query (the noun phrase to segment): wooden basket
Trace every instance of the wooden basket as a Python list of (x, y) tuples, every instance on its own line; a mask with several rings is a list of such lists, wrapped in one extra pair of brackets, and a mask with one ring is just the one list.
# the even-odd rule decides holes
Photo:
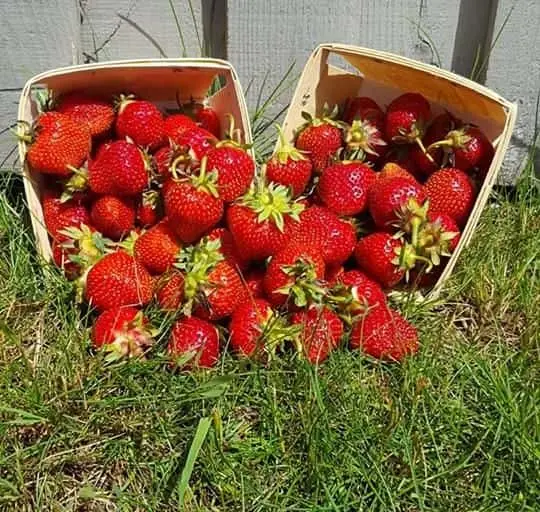
[[(251, 133), (248, 113), (242, 89), (235, 71), (231, 64), (223, 60), (211, 59), (152, 59), (148, 60), (128, 60), (67, 67), (44, 72), (30, 79), (24, 87), (21, 94), (17, 119), (31, 124), (37, 116), (36, 107), (31, 97), (32, 90), (37, 87), (46, 87), (59, 94), (80, 90), (93, 94), (110, 96), (122, 93), (132, 93), (141, 98), (152, 101), (164, 108), (177, 106), (177, 97), (181, 102), (192, 100), (201, 101), (205, 98), (210, 87), (216, 77), (220, 78), (223, 86), (219, 91), (207, 99), (208, 104), (215, 109), (220, 118), (222, 129), (228, 126), (227, 113), (234, 117), (236, 127), (241, 129), (245, 143), (251, 144)], [(25, 191), (38, 252), (46, 261), (50, 261), (52, 255), (51, 246), (45, 225), (40, 198), (42, 180), (40, 175), (31, 171), (24, 161), (27, 149), (25, 142), (19, 142), (19, 153), (24, 181)]]
[[(491, 165), (457, 247), (439, 279), (429, 294), (430, 298), (437, 297), (443, 284), (451, 274), (462, 250), (469, 243), (502, 164), (516, 120), (517, 106), (485, 87), (453, 73), (426, 64), (389, 53), (341, 44), (323, 44), (315, 49), (306, 64), (285, 118), (283, 129), (287, 139), (293, 143), (295, 129), (305, 122), (301, 114), (304, 110), (312, 115), (320, 113), (325, 103), (330, 105), (341, 104), (348, 98), (360, 95), (372, 97), (381, 105), (387, 105), (390, 101), (404, 92), (420, 92), (430, 101), (435, 116), (445, 109), (466, 121), (478, 125), (494, 144), (496, 151)], [(332, 60), (342, 61), (346, 70), (333, 64)]]

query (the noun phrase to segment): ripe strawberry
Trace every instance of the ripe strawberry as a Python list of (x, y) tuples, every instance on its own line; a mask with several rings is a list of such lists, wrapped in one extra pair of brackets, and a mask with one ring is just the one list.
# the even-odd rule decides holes
[(313, 165), (314, 170), (320, 173), (330, 164), (332, 159), (343, 146), (343, 135), (338, 123), (332, 119), (332, 115), (329, 116), (325, 114), (320, 118), (312, 118), (308, 113), (302, 113), (307, 122), (301, 128), (296, 140), (296, 147), (307, 154)]
[(406, 320), (396, 311), (391, 310), (386, 307), (380, 307), (372, 310), (362, 319), (357, 322), (352, 331), (350, 344), (354, 348), (360, 348), (367, 354), (380, 359), (395, 361), (401, 361), (407, 356), (416, 353), (418, 349), (418, 336), (415, 327)]
[(87, 95), (83, 92), (74, 92), (61, 97), (57, 110), (59, 112), (67, 115), (77, 124), (86, 124), (92, 137), (100, 137), (108, 133), (115, 121), (115, 113), (113, 107), (108, 103), (100, 99)]
[(173, 162), (175, 153), (175, 149), (169, 145), (165, 145), (156, 151), (153, 156), (153, 166), (158, 176), (164, 180), (171, 177), (171, 166)]
[(318, 246), (302, 244), (291, 243), (273, 257), (269, 263), (263, 283), (266, 295), (274, 306), (282, 306), (290, 300), (290, 305), (295, 305), (299, 307), (304, 307), (309, 304), (320, 302), (325, 290), (321, 286), (321, 281), (325, 276), (325, 265)]
[(367, 204), (368, 190), (376, 179), (376, 174), (370, 167), (363, 163), (351, 161), (343, 161), (335, 164), (327, 168), (320, 177), (317, 190), (320, 198), (327, 207), (338, 215), (355, 215), (361, 213), (366, 210)]
[(189, 157), (196, 162), (200, 162), (204, 156), (206, 156), (211, 149), (217, 145), (218, 141), (214, 135), (205, 129), (199, 127), (195, 127), (184, 132), (178, 137), (176, 142), (179, 147), (187, 147)]
[(325, 207), (317, 206), (313, 206), (303, 211), (300, 215), (300, 222), (292, 229), (291, 240), (300, 244), (316, 245), (320, 248), (321, 254), (324, 260), (327, 265), (341, 265), (352, 255), (356, 242), (356, 231), (351, 223), (341, 219), (334, 213)]
[(88, 169), (88, 181), (91, 191), (100, 194), (108, 194), (120, 196), (130, 196), (142, 193), (148, 187), (148, 165), (143, 154), (136, 145), (123, 141), (115, 141), (102, 145), (99, 149), (95, 159), (90, 161)]
[(339, 346), (343, 333), (343, 326), (342, 322), (338, 316), (328, 308), (324, 307), (310, 307), (309, 309), (294, 313), (291, 318), (292, 324), (302, 327), (298, 336), (298, 340), (304, 354), (308, 361), (313, 364), (317, 364), (321, 363), (328, 358), (330, 352)]
[(144, 317), (142, 311), (130, 306), (116, 307), (102, 312), (95, 321), (92, 331), (92, 341), (95, 349), (102, 349), (109, 353), (107, 359), (112, 360), (127, 356), (130, 357), (137, 357), (142, 356), (147, 349), (153, 344), (153, 340), (151, 331), (148, 326), (148, 319)]
[(261, 181), (251, 187), (249, 192), (237, 203), (231, 205), (227, 212), (227, 224), (232, 234), (237, 247), (241, 248), (244, 260), (262, 260), (276, 253), (286, 245), (290, 237), (292, 224), (299, 222), (299, 214), (304, 208), (297, 203), (292, 202), (289, 190), (281, 185), (272, 184), (266, 185)]
[(284, 133), (278, 125), (279, 140), (280, 144), (277, 150), (270, 160), (266, 163), (266, 176), (269, 181), (280, 184), (291, 189), (293, 197), (297, 197), (303, 193), (307, 186), (311, 177), (313, 165), (303, 154), (285, 140)]
[(174, 271), (165, 274), (160, 278), (159, 278), (155, 288), (157, 301), (161, 309), (167, 311), (175, 311), (179, 310), (184, 298), (185, 279), (182, 273), (178, 271)]
[(254, 177), (255, 169), (255, 164), (253, 158), (241, 147), (232, 142), (225, 141), (220, 143), (214, 148), (209, 150), (207, 154), (207, 169), (211, 172), (216, 172), (217, 176), (217, 185), (218, 193), (221, 199), (226, 202), (232, 202), (247, 191)]
[(230, 231), (225, 228), (216, 228), (209, 232), (207, 236), (208, 240), (220, 240), (220, 246), (219, 251), (228, 262), (234, 267), (241, 271), (246, 269), (248, 265), (248, 261), (244, 259), (243, 255), (236, 245), (233, 237)]
[(439, 266), (433, 267), (427, 265), (411, 270), (409, 278), (410, 287), (413, 289), (420, 288), (433, 288), (437, 282), (441, 275), (448, 258), (442, 258)]
[(167, 219), (164, 220), (139, 236), (134, 243), (134, 257), (152, 274), (163, 274), (172, 267), (181, 248), (181, 245), (169, 225)]
[(344, 267), (341, 265), (335, 265), (331, 266), (327, 266), (325, 274), (327, 284), (331, 287), (335, 286), (340, 280), (345, 271)]
[(174, 325), (168, 343), (167, 351), (173, 365), (187, 369), (195, 367), (202, 368), (211, 368), (218, 362), (220, 349), (219, 346), (219, 334), (217, 328), (207, 321), (194, 317), (189, 317), (178, 320)]
[(123, 251), (118, 251), (106, 255), (91, 268), (87, 275), (85, 297), (97, 310), (102, 311), (116, 307), (128, 305), (144, 305), (151, 301), (152, 295), (152, 278), (145, 268), (131, 256)]
[(381, 180), (386, 179), (392, 177), (400, 177), (405, 178), (417, 183), (416, 178), (408, 171), (397, 163), (393, 162), (387, 162), (377, 174), (377, 180)]
[(143, 192), (141, 202), (137, 205), (136, 218), (137, 223), (140, 227), (147, 228), (155, 225), (162, 218), (162, 212), (160, 206), (160, 196), (157, 190), (148, 190)]
[(216, 179), (215, 174), (206, 174), (206, 160), (202, 161), (199, 176), (194, 175), (183, 181), (168, 180), (163, 189), (163, 193), (165, 212), (172, 228), (180, 239), (186, 243), (193, 243), (220, 221), (224, 210), (223, 202), (218, 196), (216, 188)]
[(453, 168), (442, 169), (431, 175), (425, 185), (424, 190), (430, 204), (430, 211), (438, 213), (443, 213), (453, 218), (460, 227), (464, 226), (473, 207), (476, 196), (474, 188), (468, 176), (463, 171)]
[(264, 291), (263, 282), (265, 274), (265, 269), (257, 268), (253, 268), (245, 275), (244, 280), (244, 285), (247, 291), (248, 297), (250, 299), (255, 299), (264, 297)]
[(360, 239), (355, 249), (355, 257), (359, 266), (367, 275), (376, 280), (385, 288), (391, 288), (401, 281), (405, 275), (405, 271), (400, 264), (400, 254), (403, 249), (403, 243), (387, 233), (375, 232)]
[(197, 102), (191, 102), (190, 104), (184, 105), (182, 107), (186, 113), (192, 117), (196, 121), (199, 126), (213, 134), (215, 137), (219, 138), (221, 134), (221, 125), (218, 114), (213, 108)]
[(165, 142), (164, 122), (163, 116), (159, 110), (153, 103), (143, 100), (137, 100), (132, 96), (127, 96), (121, 95), (117, 104), (118, 113), (115, 126), (117, 138), (121, 139), (130, 138), (134, 143), (149, 150), (156, 149)]
[(180, 137), (187, 131), (197, 127), (196, 123), (189, 117), (185, 115), (181, 114), (175, 114), (165, 118), (164, 123), (164, 133), (167, 138), (175, 144), (180, 144)]
[(132, 200), (127, 198), (120, 198), (113, 196), (106, 195), (101, 197), (94, 202), (91, 209), (91, 217), (92, 223), (97, 230), (106, 236), (114, 240), (119, 240), (133, 229), (136, 215), (135, 208)]
[(242, 282), (238, 273), (230, 263), (226, 261), (220, 251), (220, 241), (204, 238), (195, 246), (190, 246), (182, 249), (177, 267), (185, 272), (185, 298), (187, 302), (185, 312), (190, 315), (192, 307), (196, 306), (195, 315), (214, 321), (229, 317), (246, 295)]
[(377, 180), (376, 184), (370, 189), (368, 200), (369, 210), (377, 227), (381, 229), (391, 229), (400, 219), (401, 212), (412, 208), (411, 204), (420, 205), (424, 203), (426, 197), (421, 184), (404, 177), (397, 176), (389, 178)]
[(368, 97), (357, 97), (355, 98), (348, 98), (344, 107), (343, 119), (347, 124), (352, 125), (355, 120), (364, 120), (366, 119), (374, 123), (378, 126), (382, 123), (384, 123), (384, 113), (376, 102), (372, 99)]
[(416, 248), (421, 255), (427, 257), (433, 265), (440, 265), (441, 261), (441, 257), (450, 256), (456, 248), (460, 238), (460, 230), (456, 223), (452, 218), (445, 214), (428, 211), (427, 220), (421, 227), (418, 236)]
[(90, 216), (86, 207), (75, 200), (70, 200), (63, 203), (58, 194), (51, 190), (45, 190), (43, 194), (42, 201), (43, 214), (46, 228), (52, 237), (56, 237), (60, 230), (70, 227), (79, 227), (83, 224), (90, 225)]
[(413, 150), (415, 147), (411, 145), (398, 145), (390, 146), (390, 148), (385, 155), (381, 164), (382, 168), (386, 164), (391, 163), (399, 165), (401, 167), (417, 180), (421, 179), (425, 176), (417, 169), (416, 164), (413, 158)]
[(387, 109), (385, 124), (385, 134), (388, 141), (392, 141), (396, 143), (404, 143), (409, 144), (415, 142), (422, 147), (421, 139), (425, 132), (425, 128), (431, 116), (431, 109), (428, 101), (421, 95), (417, 93), (405, 93), (392, 101)]
[(33, 170), (37, 172), (63, 177), (69, 177), (72, 173), (74, 168), (80, 167), (89, 155), (91, 147), (91, 136), (87, 125), (83, 123), (79, 124), (66, 115), (58, 112), (47, 112), (40, 115), (36, 123), (33, 136), (29, 134), (21, 135), (21, 140), (30, 143), (26, 158)]

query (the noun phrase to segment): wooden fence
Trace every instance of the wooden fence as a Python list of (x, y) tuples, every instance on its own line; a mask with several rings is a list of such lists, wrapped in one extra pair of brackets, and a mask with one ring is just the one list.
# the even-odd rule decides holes
[[(293, 77), (299, 72), (311, 50), (320, 42), (342, 42), (386, 50), (444, 67), (469, 77), (476, 61), (476, 79), (519, 104), (519, 118), (512, 145), (502, 175), (502, 182), (513, 182), (521, 167), (534, 133), (536, 106), (540, 83), (540, 29), (540, 0), (313, 0), (0, 0), (0, 39), (3, 59), (0, 80), (0, 129), (14, 122), (20, 88), (29, 77), (43, 70), (76, 63), (131, 58), (206, 54), (229, 59), (238, 70), (244, 89), (249, 85), (248, 102), (253, 109), (261, 86), (267, 95), (284, 75), (291, 64), (296, 62)], [(0, 138), (0, 156), (7, 154), (14, 142), (5, 132)], [(285, 106), (294, 88), (290, 87), (278, 100)]]

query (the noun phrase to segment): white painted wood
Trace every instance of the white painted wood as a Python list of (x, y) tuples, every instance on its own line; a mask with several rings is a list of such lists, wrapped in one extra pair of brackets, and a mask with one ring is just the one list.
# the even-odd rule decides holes
[[(183, 57), (183, 50), (172, 9), (169, 0), (82, 0), (82, 21), (81, 36), (83, 52), (86, 61), (93, 62), (97, 55), (99, 61), (138, 58), (153, 58), (162, 57), (159, 50), (142, 34), (127, 22), (121, 19), (118, 14), (128, 17), (152, 37), (162, 48), (168, 57)], [(176, 12), (183, 36), (188, 56), (197, 57), (201, 55), (197, 32), (203, 44), (202, 12), (201, 0), (191, 0), (195, 19), (196, 30), (187, 0), (171, 0)]]
[(500, 0), (495, 25), (495, 34), (503, 23), (513, 5), (517, 6), (511, 13), (507, 23), (490, 57), (486, 84), (507, 98), (518, 103), (518, 118), (512, 141), (512, 145), (507, 154), (501, 175), (501, 181), (506, 184), (513, 183), (522, 168), (534, 130), (536, 105), (537, 97), (540, 91), (540, 60), (538, 56), (538, 48), (540, 48), (540, 33), (538, 26), (540, 19), (540, 2), (536, 0)]
[[(248, 94), (248, 103), (253, 108), (259, 89), (268, 70), (269, 74), (267, 93), (282, 77), (291, 63), (296, 60), (296, 69), (300, 71), (312, 50), (321, 42), (342, 42), (393, 52), (427, 62), (436, 61), (428, 44), (423, 42), (424, 36), (418, 26), (430, 35), (440, 55), (443, 67), (450, 67), (458, 16), (459, 0), (343, 0), (336, 2), (325, 0), (235, 0), (228, 3), (228, 57), (238, 71), (243, 85), (255, 80)], [(287, 104), (292, 94), (292, 89), (283, 98), (280, 104)]]
[[(0, 131), (2, 131), (17, 120), (17, 111), (20, 94), (20, 91), (4, 91), (0, 93)], [(15, 136), (9, 131), (6, 131), (0, 135), (0, 164), (7, 157), (11, 150), (16, 147), (17, 143)], [(19, 154), (15, 151), (10, 158), (4, 163), (0, 171), (13, 168), (12, 164)]]

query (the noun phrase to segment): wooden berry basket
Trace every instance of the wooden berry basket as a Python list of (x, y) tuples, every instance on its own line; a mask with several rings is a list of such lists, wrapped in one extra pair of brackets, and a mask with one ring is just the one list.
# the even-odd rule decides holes
[[(141, 98), (152, 101), (162, 108), (177, 108), (177, 98), (182, 102), (206, 100), (208, 105), (215, 109), (220, 118), (222, 131), (230, 124), (226, 114), (231, 114), (235, 122), (235, 127), (240, 129), (245, 143), (251, 144), (251, 132), (248, 113), (242, 89), (235, 70), (229, 62), (216, 59), (152, 59), (117, 61), (59, 68), (36, 75), (25, 84), (21, 94), (17, 119), (32, 124), (37, 115), (37, 110), (31, 96), (32, 90), (37, 87), (47, 87), (59, 95), (80, 89), (90, 94), (109, 97), (122, 93), (132, 93)], [(31, 171), (25, 161), (27, 146), (21, 140), (18, 147), (24, 181), (25, 191), (38, 252), (46, 261), (50, 261), (52, 255), (50, 241), (45, 227), (40, 197), (42, 181), (38, 174)], [(215, 77), (219, 77), (223, 85), (213, 96), (206, 97)]]
[[(294, 130), (305, 122), (301, 114), (304, 110), (314, 116), (321, 112), (325, 103), (330, 105), (341, 104), (349, 97), (368, 96), (374, 99), (383, 107), (396, 97), (405, 92), (419, 92), (430, 101), (434, 116), (446, 109), (465, 121), (476, 124), (491, 140), (496, 150), (493, 160), (457, 247), (437, 282), (430, 292), (428, 297), (433, 298), (439, 294), (443, 284), (451, 274), (462, 251), (470, 241), (502, 164), (516, 120), (517, 106), (491, 90), (463, 77), (436, 67), (386, 52), (346, 45), (329, 43), (321, 45), (315, 49), (305, 66), (284, 121), (283, 129), (287, 140), (294, 142)], [(341, 61), (347, 69), (333, 65), (334, 60)]]

